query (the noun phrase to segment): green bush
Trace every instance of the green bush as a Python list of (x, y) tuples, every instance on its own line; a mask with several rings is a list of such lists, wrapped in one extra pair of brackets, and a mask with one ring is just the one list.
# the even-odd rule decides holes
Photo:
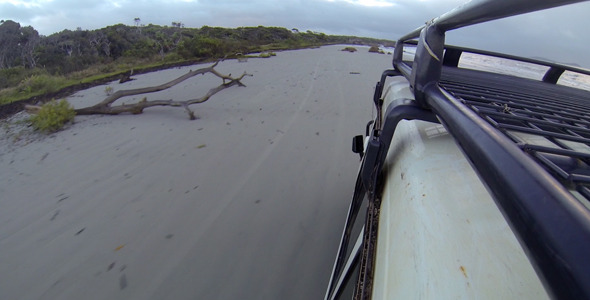
[(46, 70), (38, 69), (28, 69), (21, 66), (17, 67), (0, 69), (0, 89), (17, 86), (21, 82), (25, 79), (34, 75), (38, 75), (47, 74)]
[(54, 100), (52, 100), (44, 104), (36, 115), (31, 118), (32, 126), (37, 130), (45, 132), (55, 132), (61, 129), (68, 122), (72, 121), (75, 116), (75, 112), (73, 108), (66, 100), (62, 100), (58, 102)]
[(184, 58), (216, 58), (223, 57), (225, 54), (222, 40), (205, 36), (198, 35), (193, 38), (189, 40), (181, 42), (178, 47), (178, 53)]
[(65, 79), (60, 76), (53, 76), (46, 74), (41, 74), (37, 75), (33, 75), (21, 81), (18, 86), (19, 91), (26, 93), (32, 93), (43, 94), (55, 92), (64, 84)]
[(367, 51), (373, 53), (385, 54), (386, 53), (377, 46), (371, 46), (369, 50)]
[(115, 67), (113, 64), (104, 64), (99, 67), (100, 72), (103, 73), (109, 73), (115, 71), (116, 68)]
[(269, 58), (272, 56), (270, 55), (272, 54), (268, 53), (264, 52), (266, 53), (261, 53), (260, 52), (259, 57), (264, 58)]
[(166, 62), (173, 62), (182, 61), (183, 59), (183, 58), (180, 54), (173, 52), (174, 53), (169, 53), (165, 55), (164, 60)]
[(377, 53), (378, 53), (380, 49), (379, 48), (378, 46), (371, 46), (368, 51), (368, 52)]

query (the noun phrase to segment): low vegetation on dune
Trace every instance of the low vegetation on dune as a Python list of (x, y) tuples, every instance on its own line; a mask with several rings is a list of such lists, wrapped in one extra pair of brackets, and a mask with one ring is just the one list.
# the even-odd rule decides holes
[(260, 54), (259, 53), (259, 57), (264, 58), (269, 58), (273, 56), (276, 56), (276, 53), (274, 52), (265, 52)]
[(42, 36), (31, 26), (21, 27), (19, 23), (9, 20), (0, 21), (0, 105), (37, 97), (42, 98), (59, 97), (59, 91), (85, 88), (92, 84), (113, 80), (134, 70), (136, 74), (177, 65), (216, 60), (223, 57), (238, 58), (240, 53), (245, 57), (251, 57), (248, 53), (261, 53), (258, 57), (270, 57), (277, 54), (273, 51), (314, 47), (330, 44), (377, 44), (394, 45), (391, 41), (345, 36), (334, 36), (316, 32), (274, 27), (255, 27), (225, 28), (204, 26), (200, 28), (185, 28), (183, 22), (172, 22), (172, 26), (148, 25), (140, 25), (136, 18), (136, 26), (118, 24), (95, 30), (67, 30), (47, 36)]
[(40, 107), (30, 119), (33, 127), (37, 130), (48, 133), (54, 132), (59, 130), (67, 123), (73, 121), (75, 114), (73, 107), (64, 99), (60, 101), (51, 100)]
[(374, 45), (369, 48), (368, 52), (375, 53), (384, 54), (386, 53), (377, 46)]
[(353, 53), (357, 51), (358, 50), (354, 47), (348, 46), (342, 49), (341, 50), (341, 51), (345, 51)]

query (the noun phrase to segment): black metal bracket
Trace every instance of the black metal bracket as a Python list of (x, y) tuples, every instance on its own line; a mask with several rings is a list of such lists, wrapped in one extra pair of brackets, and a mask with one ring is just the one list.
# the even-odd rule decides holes
[(377, 115), (376, 119), (374, 123), (374, 128), (378, 130), (381, 129), (382, 121), (382, 110), (383, 102), (382, 95), (385, 84), (387, 77), (401, 76), (402, 75), (398, 70), (392, 69), (388, 69), (383, 72), (381, 76), (380, 81), (376, 85), (373, 100), (375, 107), (376, 107)]
[(385, 121), (379, 135), (374, 130), (369, 140), (361, 167), (360, 174), (361, 180), (365, 188), (371, 195), (375, 195), (378, 180), (383, 166), (396, 128), (398, 124), (401, 120), (421, 120), (435, 123), (439, 123), (437, 117), (429, 110), (423, 108), (414, 101), (410, 99), (400, 99), (391, 103), (387, 108), (385, 116)]
[(412, 67), (411, 76), (409, 80), (414, 93), (415, 99), (418, 104), (425, 108), (429, 107), (426, 101), (425, 91), (429, 86), (437, 84), (440, 78), (443, 58), (445, 33), (438, 29), (437, 25), (427, 25), (421, 32), (415, 55), (414, 63)]
[(545, 74), (542, 80), (542, 81), (554, 84), (556, 84), (561, 76), (565, 71), (565, 68), (558, 67), (556, 66), (552, 66)]

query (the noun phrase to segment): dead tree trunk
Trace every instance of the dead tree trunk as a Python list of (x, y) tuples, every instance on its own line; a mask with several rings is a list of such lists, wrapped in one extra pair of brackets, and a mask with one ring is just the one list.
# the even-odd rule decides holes
[[(193, 71), (192, 70), (185, 74), (171, 81), (157, 86), (126, 90), (120, 90), (107, 97), (101, 102), (95, 105), (89, 107), (77, 109), (75, 111), (77, 115), (105, 114), (114, 115), (124, 113), (141, 114), (145, 108), (156, 106), (166, 106), (183, 107), (187, 112), (191, 120), (195, 119), (194, 113), (189, 107), (189, 105), (205, 102), (211, 97), (220, 91), (235, 85), (246, 87), (241, 81), (245, 76), (253, 76), (244, 72), (240, 77), (232, 78), (231, 75), (222, 75), (213, 68), (220, 62), (217, 62), (211, 66)], [(223, 83), (216, 87), (209, 90), (206, 94), (199, 98), (180, 101), (178, 100), (152, 100), (148, 101), (146, 97), (137, 103), (112, 106), (114, 102), (122, 97), (157, 92), (167, 89), (197, 75), (210, 73), (222, 79)]]
[(123, 83), (134, 80), (136, 79), (130, 77), (133, 75), (133, 69), (128, 72), (122, 75), (120, 80), (119, 83)]

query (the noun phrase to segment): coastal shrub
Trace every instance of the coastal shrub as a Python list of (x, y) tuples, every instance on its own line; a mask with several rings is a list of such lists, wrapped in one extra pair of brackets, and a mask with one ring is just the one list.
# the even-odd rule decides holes
[(71, 83), (67, 79), (62, 76), (54, 76), (47, 74), (39, 74), (30, 76), (22, 80), (16, 86), (8, 88), (0, 89), (0, 104), (4, 104), (38, 95), (50, 94), (55, 92)]
[(111, 64), (102, 64), (99, 69), (100, 73), (109, 73), (115, 71), (116, 68), (115, 65)]
[(21, 82), (25, 79), (32, 76), (44, 74), (47, 75), (47, 71), (39, 68), (32, 69), (26, 68), (22, 66), (17, 67), (0, 69), (0, 89), (17, 86)]
[(173, 62), (182, 61), (183, 59), (183, 58), (180, 54), (173, 52), (175, 53), (169, 53), (165, 55), (164, 60), (166, 62)]
[(222, 40), (205, 36), (198, 35), (189, 40), (183, 41), (179, 44), (178, 48), (178, 52), (182, 57), (186, 59), (195, 58), (214, 58), (223, 57), (225, 52), (224, 52)]
[(75, 112), (73, 108), (65, 99), (58, 102), (54, 100), (51, 100), (43, 105), (37, 114), (30, 118), (33, 127), (37, 130), (49, 133), (58, 131), (68, 122), (72, 121), (75, 116)]
[[(14, 68), (6, 68), (0, 69), (0, 89), (9, 88), (7, 87), (15, 86), (20, 81), (20, 78), (24, 77), (23, 73), (27, 70), (23, 67), (16, 67)], [(17, 77), (19, 80), (15, 82), (13, 80)]]
[(341, 50), (342, 51), (347, 51), (352, 53), (357, 51), (357, 49), (353, 47), (346, 47)]
[(259, 57), (264, 58), (269, 58), (273, 55), (270, 53), (267, 52), (259, 54)]
[(377, 46), (371, 46), (368, 51), (368, 52), (375, 53), (385, 54), (383, 50), (382, 50)]
[(33, 75), (25, 79), (19, 83), (18, 88), (19, 91), (25, 93), (31, 93), (42, 94), (51, 93), (57, 91), (64, 82), (66, 80), (60, 76), (52, 76), (48, 74), (40, 74), (38, 75)]

